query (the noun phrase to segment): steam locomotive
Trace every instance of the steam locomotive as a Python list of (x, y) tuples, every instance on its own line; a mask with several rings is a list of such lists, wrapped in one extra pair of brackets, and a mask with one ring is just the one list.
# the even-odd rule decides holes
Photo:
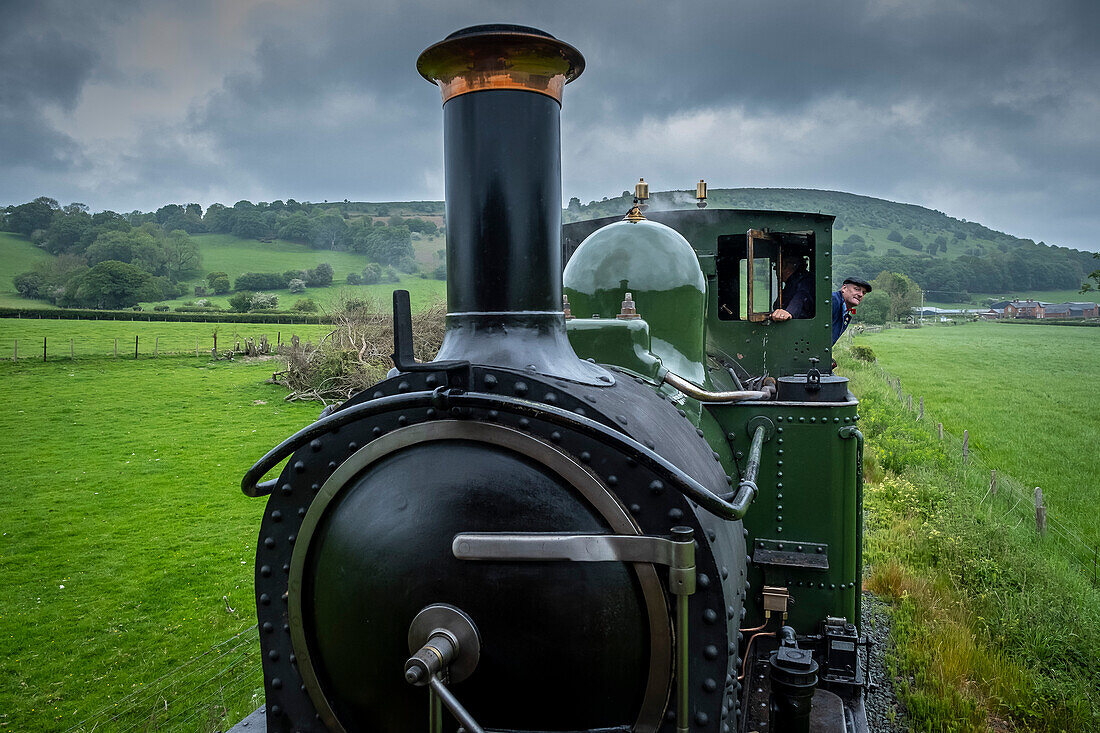
[[(492, 25), (460, 30), (422, 52), (416, 68), (442, 91), (445, 142), (448, 303), (445, 340), (434, 362), (413, 359), (408, 293), (394, 293), (395, 367), (390, 376), (278, 445), (250, 469), (241, 484), (246, 495), (268, 497), (257, 548), (255, 584), (266, 703), (240, 730), (434, 732), (858, 731), (867, 728), (862, 699), (869, 682), (860, 660), (861, 450), (856, 401), (843, 378), (830, 374), (830, 215), (705, 208), (705, 184), (696, 210), (647, 212), (644, 184), (628, 216), (561, 225), (560, 110), (564, 86), (582, 73), (585, 60), (575, 48), (531, 27)], [(768, 317), (778, 287), (769, 269), (797, 257), (815, 278), (814, 317), (774, 325)], [(278, 479), (261, 480), (286, 459)]]

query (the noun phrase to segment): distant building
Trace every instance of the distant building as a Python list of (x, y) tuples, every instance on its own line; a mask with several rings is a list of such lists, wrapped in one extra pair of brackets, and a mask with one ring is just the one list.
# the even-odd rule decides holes
[(1093, 318), (1100, 317), (1100, 306), (1092, 302), (1076, 302), (1052, 303), (1028, 300), (1014, 300), (1007, 302), (1004, 308), (1004, 317), (1011, 318), (1057, 319), (1059, 320)]
[(1010, 318), (1032, 318), (1039, 319), (1044, 318), (1045, 308), (1046, 304), (1040, 301), (1024, 300), (1022, 301), (1017, 299), (1007, 303), (1005, 307), (1005, 317)]

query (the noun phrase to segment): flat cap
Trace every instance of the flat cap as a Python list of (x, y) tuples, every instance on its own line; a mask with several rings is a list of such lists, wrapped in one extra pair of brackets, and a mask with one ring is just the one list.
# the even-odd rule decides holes
[(861, 287), (868, 293), (872, 292), (872, 287), (870, 283), (858, 277), (849, 277), (844, 280), (842, 284), (848, 284), (850, 283)]

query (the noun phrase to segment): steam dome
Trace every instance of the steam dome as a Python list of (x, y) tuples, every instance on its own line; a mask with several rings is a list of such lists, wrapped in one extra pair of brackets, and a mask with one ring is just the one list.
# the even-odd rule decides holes
[(705, 279), (693, 249), (684, 237), (668, 226), (647, 220), (633, 221), (624, 220), (604, 227), (591, 234), (579, 245), (564, 271), (564, 291), (569, 299), (572, 315), (578, 318), (614, 318), (619, 312), (626, 293), (631, 293), (639, 315), (649, 324), (653, 353), (660, 357), (665, 367), (698, 384), (704, 384), (705, 343), (704, 339)]

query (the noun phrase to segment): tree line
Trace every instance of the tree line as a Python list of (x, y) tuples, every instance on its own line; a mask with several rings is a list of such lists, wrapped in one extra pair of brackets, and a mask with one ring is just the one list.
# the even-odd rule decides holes
[(1070, 249), (1026, 242), (1013, 247), (1007, 247), (990, 252), (984, 248), (977, 254), (963, 254), (953, 259), (939, 258), (927, 255), (911, 256), (892, 251), (880, 255), (865, 251), (839, 256), (834, 260), (834, 272), (839, 277), (857, 276), (869, 280), (884, 271), (903, 272), (926, 291), (950, 292), (958, 295), (948, 300), (967, 300), (970, 293), (992, 293), (1017, 291), (1077, 289), (1089, 274), (1090, 254)]
[(62, 208), (55, 199), (40, 197), (31, 202), (3, 209), (2, 229), (27, 236), (36, 245), (57, 256), (37, 263), (32, 270), (17, 274), (13, 279), (14, 288), (24, 297), (47, 300), (63, 307), (101, 308), (106, 309), (125, 307), (142, 300), (160, 300), (178, 297), (187, 291), (180, 282), (201, 272), (201, 254), (186, 230), (165, 228), (149, 222), (134, 224), (125, 216), (109, 211), (91, 214), (85, 204), (73, 203)]
[[(32, 270), (16, 275), (12, 282), (23, 297), (47, 300), (62, 307), (109, 308), (127, 307), (142, 301), (169, 300), (188, 293), (186, 282), (202, 274), (201, 254), (190, 234), (219, 233), (266, 241), (276, 237), (319, 249), (352, 251), (362, 254), (371, 262), (362, 274), (354, 273), (349, 281), (370, 283), (395, 278), (394, 269), (410, 273), (419, 270), (413, 256), (412, 237), (414, 232), (430, 236), (438, 232), (437, 224), (419, 217), (390, 216), (386, 207), (375, 207), (375, 213), (389, 221), (376, 220), (365, 214), (353, 218), (347, 203), (321, 206), (292, 200), (254, 203), (243, 199), (230, 207), (216, 202), (204, 211), (200, 204), (168, 204), (152, 212), (133, 211), (125, 215), (108, 210), (92, 214), (86, 205), (77, 202), (62, 207), (54, 198), (40, 197), (29, 202), (0, 209), (0, 229), (20, 234), (56, 257), (37, 263)], [(244, 273), (232, 286), (237, 291), (290, 288), (294, 293), (297, 280), (313, 288), (332, 284), (331, 266), (324, 264), (313, 270), (290, 273)], [(207, 277), (207, 284), (195, 286), (195, 295), (229, 293), (230, 287), (226, 273), (211, 273), (225, 278)], [(328, 267), (327, 283), (322, 272)]]

